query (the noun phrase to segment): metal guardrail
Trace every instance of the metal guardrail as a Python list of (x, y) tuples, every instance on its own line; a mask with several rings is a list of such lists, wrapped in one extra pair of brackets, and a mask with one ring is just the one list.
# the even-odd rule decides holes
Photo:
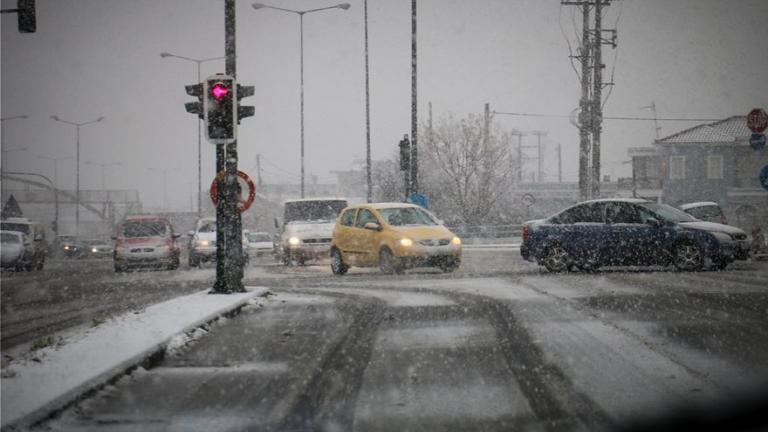
[(448, 227), (453, 233), (462, 238), (499, 238), (520, 237), (522, 229), (522, 224), (516, 224), (514, 225), (485, 225)]

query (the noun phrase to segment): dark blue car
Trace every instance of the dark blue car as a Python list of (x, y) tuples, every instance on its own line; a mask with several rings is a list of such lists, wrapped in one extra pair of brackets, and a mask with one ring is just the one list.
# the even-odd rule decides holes
[(520, 250), (524, 259), (537, 262), (553, 272), (572, 270), (593, 270), (602, 266), (618, 266), (673, 265), (681, 270), (692, 271), (706, 268), (723, 269), (734, 259), (739, 247), (739, 241), (746, 239), (746, 234), (741, 230), (732, 226), (700, 221), (681, 211), (670, 206), (639, 199), (603, 199), (583, 202), (566, 209), (546, 219), (526, 222), (523, 227), (523, 243)]

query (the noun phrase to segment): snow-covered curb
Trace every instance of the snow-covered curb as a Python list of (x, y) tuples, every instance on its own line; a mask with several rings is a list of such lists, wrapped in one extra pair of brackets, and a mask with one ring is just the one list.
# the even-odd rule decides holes
[(150, 356), (161, 351), (175, 336), (188, 332), (223, 315), (245, 306), (253, 299), (267, 292), (267, 287), (248, 287), (248, 293), (225, 295), (209, 295), (207, 291), (177, 298), (148, 307), (141, 312), (124, 314), (99, 326), (76, 340), (48, 351), (40, 361), (9, 365), (9, 378), (2, 378), (1, 410), (2, 428), (13, 426), (25, 427), (70, 403), (82, 394), (109, 381), (131, 368), (139, 365)]

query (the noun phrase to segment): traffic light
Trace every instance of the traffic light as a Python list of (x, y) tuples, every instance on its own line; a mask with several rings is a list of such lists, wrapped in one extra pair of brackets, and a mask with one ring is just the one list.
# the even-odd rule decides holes
[(400, 171), (410, 171), (410, 155), (411, 151), (409, 139), (407, 133), (399, 143), (400, 157)]
[(18, 26), (19, 33), (36, 33), (36, 13), (35, 0), (17, 0)]
[(255, 114), (255, 110), (254, 106), (244, 106), (240, 105), (240, 100), (245, 97), (254, 96), (254, 86), (243, 86), (237, 83), (237, 97), (238, 103), (237, 107), (238, 125), (242, 118), (250, 117)]
[(218, 74), (208, 77), (204, 84), (203, 107), (205, 123), (206, 137), (210, 142), (218, 144), (225, 144), (233, 142), (236, 138), (236, 130), (237, 112), (236, 108), (237, 94), (237, 87), (232, 76)]
[(203, 105), (203, 101), (204, 87), (202, 83), (197, 83), (199, 84), (186, 85), (185, 88), (187, 94), (191, 96), (197, 97), (198, 101), (196, 102), (189, 102), (185, 103), (185, 107), (186, 111), (190, 113), (197, 114), (198, 118), (204, 119)]

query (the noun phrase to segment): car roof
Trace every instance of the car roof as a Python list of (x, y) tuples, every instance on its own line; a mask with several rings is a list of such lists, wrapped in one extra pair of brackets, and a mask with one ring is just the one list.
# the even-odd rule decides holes
[(343, 201), (347, 202), (347, 198), (335, 197), (321, 197), (319, 198), (314, 198), (294, 199), (286, 200), (282, 203), (284, 204), (289, 203), (299, 202), (303, 202), (326, 201)]
[(39, 224), (39, 222), (33, 221), (27, 218), (11, 217), (10, 218), (2, 219), (0, 222), (5, 222), (17, 224)]
[(694, 203), (689, 203), (680, 205), (680, 209), (685, 210), (698, 207), (711, 206), (715, 206), (720, 207), (718, 206), (720, 205), (715, 202), (692, 202)]
[(167, 218), (159, 216), (151, 215), (143, 215), (139, 216), (127, 216), (125, 219), (126, 222), (164, 222), (168, 223), (169, 221)]
[(587, 203), (610, 202), (617, 202), (640, 203), (648, 203), (652, 201), (638, 198), (602, 198), (600, 199), (596, 199), (584, 201), (580, 202), (575, 205), (578, 205)]
[(391, 208), (422, 208), (417, 205), (409, 203), (395, 202), (383, 202), (381, 203), (367, 203), (351, 206), (348, 208), (370, 208), (374, 209)]

